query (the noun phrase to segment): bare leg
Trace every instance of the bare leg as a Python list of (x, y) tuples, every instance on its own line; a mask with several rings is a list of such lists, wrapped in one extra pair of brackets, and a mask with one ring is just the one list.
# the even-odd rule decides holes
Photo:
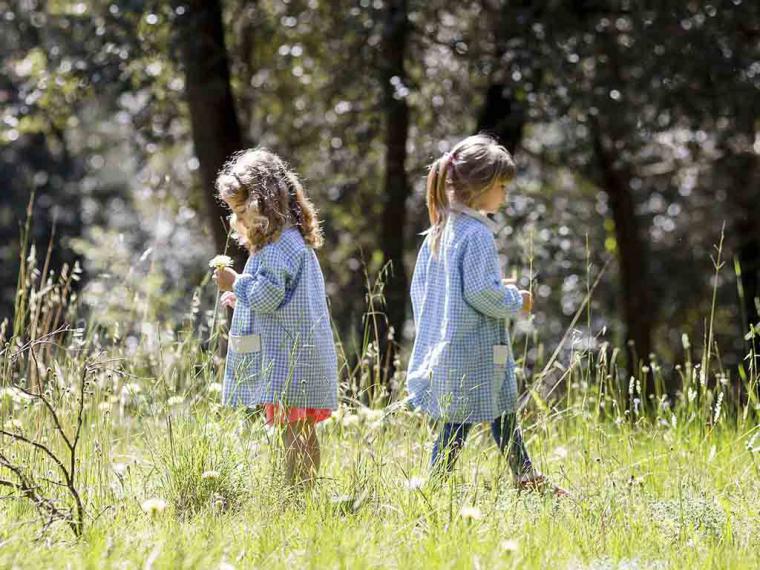
[(313, 423), (309, 423), (308, 434), (308, 453), (312, 471), (314, 478), (318, 474), (321, 463), (321, 452), (315, 424)]
[(286, 424), (283, 436), (283, 443), (285, 448), (286, 470), (286, 477), (289, 484), (298, 486), (311, 487), (320, 463), (319, 446), (313, 421), (306, 420)]

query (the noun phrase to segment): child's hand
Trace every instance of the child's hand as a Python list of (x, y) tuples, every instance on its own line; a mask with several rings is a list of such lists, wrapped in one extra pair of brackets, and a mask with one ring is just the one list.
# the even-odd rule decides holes
[(225, 306), (234, 309), (236, 304), (236, 296), (234, 292), (231, 291), (227, 291), (222, 294), (220, 301), (222, 306)]
[(214, 272), (212, 277), (217, 284), (219, 289), (222, 291), (231, 291), (235, 280), (238, 274), (232, 269), (223, 267), (218, 267)]
[(523, 304), (522, 311), (526, 314), (530, 314), (533, 305), (532, 296), (530, 292), (526, 290), (520, 290), (520, 293), (523, 299)]

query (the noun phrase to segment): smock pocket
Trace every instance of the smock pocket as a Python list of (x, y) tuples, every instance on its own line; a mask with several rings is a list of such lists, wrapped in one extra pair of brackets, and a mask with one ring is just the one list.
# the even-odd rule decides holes
[(230, 335), (228, 342), (228, 353), (226, 379), (232, 392), (241, 392), (245, 395), (250, 391), (259, 374), (261, 355), (261, 337), (257, 334), (249, 335)]
[(510, 355), (510, 347), (507, 345), (495, 345), (491, 348), (493, 349), (492, 362), (493, 366), (492, 395), (494, 399), (497, 399), (501, 391), (504, 382), (506, 378), (507, 367)]

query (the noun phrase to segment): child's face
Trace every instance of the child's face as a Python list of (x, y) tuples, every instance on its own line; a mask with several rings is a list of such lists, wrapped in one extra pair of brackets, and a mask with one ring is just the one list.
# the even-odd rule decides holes
[(506, 201), (507, 195), (507, 183), (503, 181), (496, 181), (484, 192), (476, 199), (473, 205), (474, 209), (480, 210), (489, 213), (494, 213), (502, 207)]

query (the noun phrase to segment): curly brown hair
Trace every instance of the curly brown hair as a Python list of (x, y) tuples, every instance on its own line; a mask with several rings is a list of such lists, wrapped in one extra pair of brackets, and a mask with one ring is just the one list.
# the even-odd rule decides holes
[(259, 147), (238, 152), (232, 155), (219, 172), (215, 185), (218, 196), (231, 209), (230, 224), (234, 231), (234, 236), (241, 245), (254, 252), (278, 239), (282, 231), (289, 225), (297, 227), (308, 245), (316, 249), (323, 245), (323, 238), (316, 211), (306, 194), (295, 172), (276, 154), (264, 148)]

